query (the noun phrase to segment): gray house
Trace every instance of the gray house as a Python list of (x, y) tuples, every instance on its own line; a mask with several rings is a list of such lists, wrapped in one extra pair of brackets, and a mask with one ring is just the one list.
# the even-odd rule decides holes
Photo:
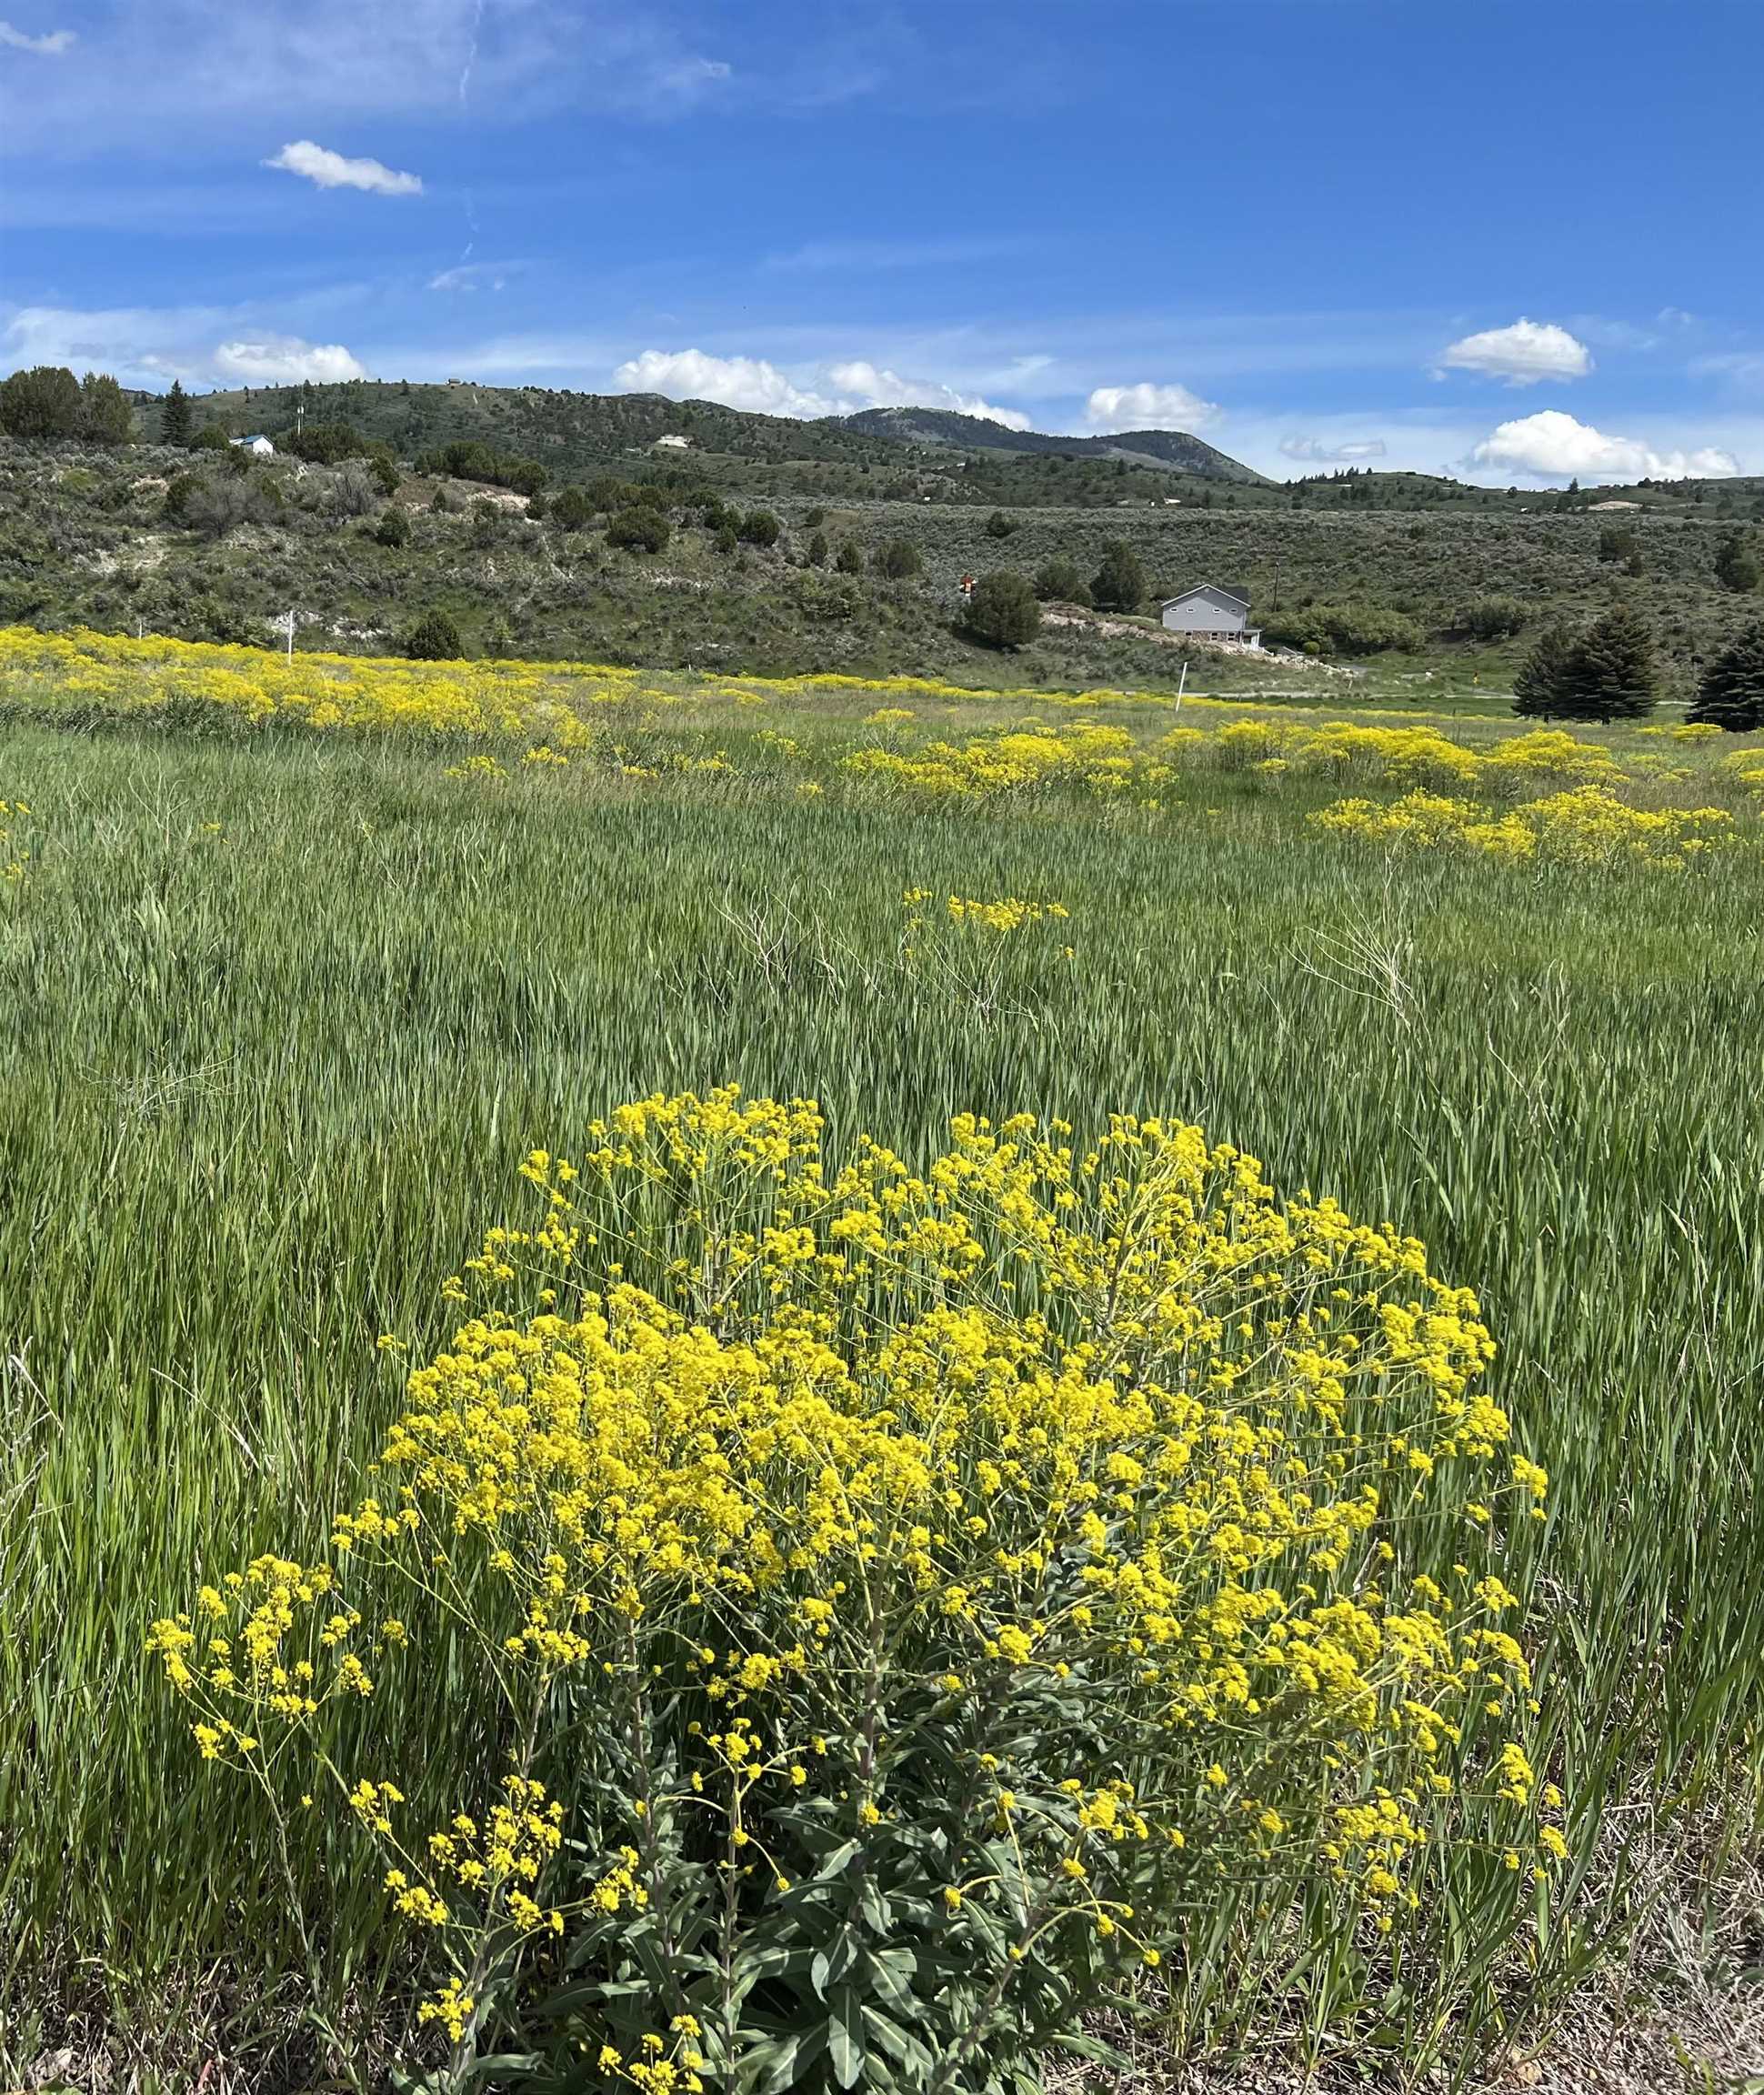
[(1249, 602), (1247, 591), (1203, 582), (1166, 601), (1161, 606), (1161, 624), (1166, 630), (1201, 637), (1236, 639), (1250, 647), (1259, 647), (1259, 630), (1247, 628)]

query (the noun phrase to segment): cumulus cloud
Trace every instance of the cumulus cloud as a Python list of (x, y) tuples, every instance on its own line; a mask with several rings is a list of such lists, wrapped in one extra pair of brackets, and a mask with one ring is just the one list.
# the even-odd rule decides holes
[(671, 397), (708, 399), (739, 410), (800, 418), (843, 415), (876, 406), (923, 406), (982, 416), (1014, 428), (1029, 427), (1027, 417), (932, 380), (913, 379), (865, 360), (848, 360), (819, 367), (807, 378), (796, 378), (765, 358), (713, 356), (695, 348), (679, 351), (647, 350), (616, 366), (614, 382), (621, 390), (656, 392)]
[(1449, 345), (1439, 360), (1442, 368), (1471, 370), (1521, 387), (1545, 380), (1567, 381), (1587, 376), (1594, 366), (1588, 346), (1561, 326), (1520, 318), (1508, 326), (1471, 334)]
[(0, 45), (41, 56), (61, 56), (77, 41), (74, 31), (62, 30), (34, 35), (19, 30), (8, 21), (0, 18)]
[(419, 195), (424, 188), (421, 178), (415, 174), (395, 171), (371, 157), (349, 158), (306, 139), (289, 143), (262, 165), (306, 177), (321, 188), (348, 187), (386, 196)]
[(1300, 462), (1324, 464), (1353, 464), (1385, 456), (1388, 451), (1385, 440), (1378, 438), (1349, 441), (1331, 446), (1314, 436), (1296, 434), (1282, 437), (1278, 447), (1286, 457)]
[(860, 359), (834, 364), (827, 368), (827, 379), (843, 394), (854, 396), (866, 406), (925, 406), (985, 418), (1013, 429), (1024, 430), (1032, 426), (1027, 415), (989, 403), (981, 396), (964, 394), (942, 383), (905, 377), (892, 370)]
[(1715, 447), (1659, 452), (1643, 441), (1603, 433), (1560, 410), (1549, 410), (1501, 424), (1470, 452), (1473, 464), (1552, 479), (1581, 478), (1601, 481), (1686, 477), (1729, 477), (1739, 473), (1739, 463), (1730, 453)]
[(621, 390), (660, 393), (674, 398), (706, 398), (739, 410), (807, 418), (843, 412), (843, 404), (802, 387), (767, 360), (743, 356), (720, 357), (694, 349), (670, 351), (649, 349), (616, 366), (614, 382)]
[(308, 382), (324, 384), (366, 378), (370, 374), (343, 345), (314, 345), (295, 337), (276, 336), (222, 342), (214, 352), (213, 363), (217, 375), (248, 384), (289, 385)]
[(1097, 387), (1089, 394), (1085, 412), (1086, 421), (1097, 434), (1150, 428), (1192, 431), (1218, 421), (1223, 411), (1215, 404), (1205, 401), (1180, 384), (1141, 382), (1128, 385)]

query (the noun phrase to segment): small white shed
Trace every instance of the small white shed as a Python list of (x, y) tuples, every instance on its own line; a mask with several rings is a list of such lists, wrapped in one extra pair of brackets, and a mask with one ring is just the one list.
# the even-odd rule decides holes
[(256, 456), (267, 457), (275, 456), (275, 446), (266, 435), (257, 434), (230, 440), (233, 447), (244, 448)]
[(1247, 593), (1203, 582), (1162, 603), (1160, 616), (1163, 627), (1171, 632), (1238, 640), (1250, 647), (1259, 647), (1260, 630), (1248, 628), (1249, 602)]

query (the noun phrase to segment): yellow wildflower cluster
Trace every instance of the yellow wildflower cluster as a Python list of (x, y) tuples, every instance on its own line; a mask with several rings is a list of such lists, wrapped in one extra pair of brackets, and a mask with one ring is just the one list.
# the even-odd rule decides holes
[(1723, 758), (1724, 767), (1732, 772), (1742, 787), (1749, 793), (1764, 795), (1764, 747), (1749, 746), (1733, 751)]
[[(1118, 1115), (1087, 1144), (1062, 1124), (957, 1117), (944, 1150), (921, 1169), (869, 1138), (828, 1158), (814, 1104), (745, 1098), (735, 1088), (634, 1101), (591, 1126), (579, 1157), (533, 1152), (522, 1171), (541, 1209), (530, 1227), (495, 1228), (453, 1292), (482, 1298), (445, 1349), (414, 1372), (371, 1496), (336, 1522), (334, 1569), (266, 1555), (154, 1628), (150, 1643), (227, 1759), (318, 1729), (371, 1687), (358, 1647), (396, 1656), (423, 1635), (474, 1635), (520, 1734), (576, 1789), (570, 1809), (524, 1772), (485, 1815), (458, 1814), (413, 1858), (399, 1843), (396, 1785), (364, 1776), (343, 1792), (356, 1823), (391, 1854), (384, 1887), (396, 1911), (450, 1945), (466, 1930), (533, 1950), (578, 1920), (570, 1965), (615, 1974), (675, 1841), (722, 1940), (817, 1876), (830, 1830), (868, 1849), (878, 1872), (933, 1823), (947, 1871), (931, 1891), (940, 1926), (1033, 1914), (1012, 1960), (1066, 1921), (1156, 1962), (1154, 1934), (1230, 1873), (1304, 1860), (1380, 1926), (1409, 1894), (1406, 1872), (1480, 1807), (1504, 1816), (1498, 1844), (1536, 1849), (1525, 1651), (1500, 1622), (1516, 1602), (1485, 1559), (1442, 1585), (1403, 1570), (1397, 1546), (1417, 1520), (1463, 1522), (1487, 1549), (1497, 1500), (1538, 1510), (1548, 1478), (1510, 1448), (1509, 1420), (1484, 1387), (1495, 1349), (1473, 1294), (1433, 1277), (1419, 1242), (1306, 1194), (1279, 1199), (1255, 1158), (1183, 1123)], [(616, 2045), (606, 2073), (661, 2091), (697, 2065), (687, 2047)], [(483, 2008), (476, 1963), (459, 1957), (422, 2015), (456, 2037)], [(594, 1750), (626, 1772), (586, 1795), (576, 1772)], [(410, 1596), (393, 1614), (367, 1596), (389, 1579)], [(542, 1905), (538, 1879), (554, 1868), (570, 1879)]]
[(981, 800), (1027, 795), (1051, 788), (1076, 788), (1105, 796), (1126, 791), (1142, 768), (1131, 733), (1124, 727), (1083, 721), (1057, 727), (1020, 727), (973, 737), (959, 745), (936, 739), (908, 754), (874, 747), (857, 750), (842, 759), (840, 768), (847, 777), (935, 798)]
[[(529, 1160), (549, 1210), (540, 1231), (497, 1233), (484, 1270), (511, 1276), (525, 1258), (556, 1287), (581, 1253), (580, 1223), (604, 1242), (606, 1202), (660, 1203), (647, 1249), (661, 1293), (625, 1278), (584, 1295), (577, 1313), (474, 1318), (411, 1383), (412, 1402), (385, 1455), (423, 1524), (483, 1532), (519, 1602), (515, 1648), (544, 1668), (586, 1659), (606, 1606), (630, 1619), (680, 1594), (788, 1595), (787, 1614), (817, 1628), (842, 1619), (868, 1565), (903, 1581), (902, 1604), (961, 1629), (977, 1660), (1050, 1665), (1062, 1654), (1128, 1666), (1171, 1724), (1188, 1729), (1295, 1699), (1347, 1730), (1426, 1729), (1407, 1705), (1461, 1688), (1483, 1633), (1386, 1593), (1365, 1571), (1378, 1523), (1447, 1473), (1486, 1463), (1508, 1440), (1506, 1416), (1475, 1387), (1494, 1350), (1469, 1293), (1431, 1279), (1415, 1241), (1352, 1222), (1330, 1201), (1278, 1203), (1254, 1160), (1186, 1127), (1121, 1117), (1085, 1152), (1028, 1120), (955, 1122), (952, 1147), (923, 1174), (871, 1142), (829, 1174), (813, 1107), (742, 1101), (734, 1091), (642, 1101), (599, 1125), (582, 1161)], [(338, 1532), (353, 1547), (413, 1531), (369, 1501)], [(1495, 1674), (1522, 1686), (1517, 1655)]]
[(598, 2071), (607, 2079), (627, 2080), (645, 2095), (674, 2095), (677, 2090), (687, 2095), (701, 2095), (705, 2085), (698, 2070), (707, 2064), (699, 2044), (704, 2031), (696, 2016), (685, 2014), (673, 2018), (667, 2040), (654, 2031), (644, 2035), (634, 2049), (623, 2053), (616, 2045), (602, 2045), (596, 2058)]
[(592, 738), (589, 717), (600, 707), (627, 698), (636, 679), (630, 670), (590, 665), (538, 665), (503, 661), (448, 665), (304, 653), (290, 658), (273, 650), (76, 632), (51, 635), (15, 627), (0, 629), (0, 687), (15, 704), (75, 705), (151, 714), (189, 706), (213, 708), (254, 724), (275, 718), (320, 732), (361, 729), (454, 737), (525, 738), (561, 754)]
[(1179, 727), (1162, 738), (1158, 747), (1169, 760), (1233, 770), (1281, 771), (1436, 790), (1476, 785), (1500, 794), (1518, 794), (1545, 782), (1596, 783), (1620, 778), (1621, 767), (1609, 749), (1555, 729), (1530, 730), (1478, 747), (1452, 738), (1436, 728), (1419, 725), (1397, 727), (1338, 721), (1311, 725), (1299, 718), (1262, 717), (1239, 719), (1215, 729)]
[[(1027, 924), (1067, 918), (1069, 913), (1062, 904), (1032, 902), (1012, 897), (991, 902), (952, 895), (947, 897), (946, 913), (949, 921), (957, 927), (970, 927), (1002, 936), (1018, 930)], [(922, 912), (933, 899), (932, 891), (924, 887), (907, 890), (902, 900), (911, 915), (910, 923), (913, 928), (923, 923)]]
[(1735, 837), (1733, 816), (1724, 808), (1632, 807), (1601, 787), (1590, 786), (1519, 804), (1503, 812), (1473, 801), (1417, 791), (1387, 805), (1357, 798), (1339, 801), (1311, 817), (1324, 830), (1387, 844), (1459, 847), (1486, 857), (1519, 864), (1540, 859), (1592, 867), (1629, 862), (1679, 870)]

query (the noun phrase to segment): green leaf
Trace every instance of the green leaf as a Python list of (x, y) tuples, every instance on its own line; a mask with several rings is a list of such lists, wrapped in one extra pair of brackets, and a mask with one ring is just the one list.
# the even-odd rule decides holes
[(837, 1988), (829, 2004), (831, 2011), (827, 2026), (829, 2060), (837, 2080), (842, 2089), (850, 2090), (863, 2075), (865, 2057), (861, 2003), (855, 1987), (847, 1983)]

